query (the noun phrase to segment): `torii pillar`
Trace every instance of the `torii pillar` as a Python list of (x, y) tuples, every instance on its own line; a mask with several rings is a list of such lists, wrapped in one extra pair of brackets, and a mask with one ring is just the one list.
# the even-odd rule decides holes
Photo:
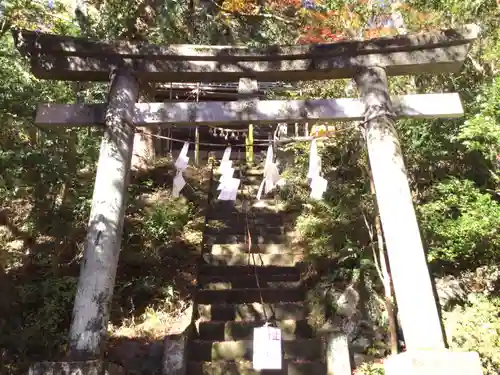
[(102, 357), (107, 331), (110, 305), (113, 293), (120, 249), (126, 203), (126, 197), (133, 149), (134, 129), (131, 123), (138, 94), (138, 82), (127, 70), (117, 70), (112, 79), (106, 116), (106, 127), (101, 145), (89, 222), (85, 242), (83, 258), (75, 301), (69, 338), (69, 357), (77, 359), (93, 359)]
[(110, 309), (119, 257), (126, 204), (126, 197), (129, 180), (135, 131), (132, 120), (139, 89), (136, 77), (125, 69), (118, 69), (112, 72), (105, 121), (106, 126), (101, 144), (90, 214), (84, 248), (84, 252), (74, 305), (69, 336), (69, 345), (66, 362), (37, 362), (30, 367), (29, 375), (71, 375), (75, 374), (90, 375), (118, 375), (123, 373), (119, 366), (105, 362), (104, 357)]
[(445, 338), (417, 221), (400, 145), (391, 115), (392, 107), (385, 70), (379, 67), (362, 68), (354, 78), (366, 107), (365, 112), (366, 136), (368, 152), (375, 187), (377, 202), (384, 234), (400, 320), (408, 352), (392, 358), (386, 362), (386, 374), (431, 375), (481, 374), (481, 367), (477, 353), (457, 353), (447, 351)]

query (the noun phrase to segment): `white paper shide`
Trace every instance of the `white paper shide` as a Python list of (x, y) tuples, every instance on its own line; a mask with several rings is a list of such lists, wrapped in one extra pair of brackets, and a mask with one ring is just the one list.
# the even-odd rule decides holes
[(270, 144), (267, 151), (266, 158), (264, 168), (264, 177), (257, 194), (257, 200), (260, 200), (262, 193), (267, 194), (276, 186), (280, 186), (284, 185), (285, 181), (280, 177), (278, 169), (276, 163), (273, 162), (273, 148)]
[(183, 176), (183, 172), (187, 167), (189, 162), (189, 158), (187, 155), (189, 148), (189, 143), (185, 142), (177, 159), (175, 163), (176, 170), (176, 175), (173, 180), (173, 186), (172, 193), (173, 197), (179, 197), (181, 191), (186, 184), (186, 182)]
[(281, 332), (279, 328), (272, 327), (267, 324), (261, 327), (254, 328), (253, 345), (253, 369), (258, 371), (263, 370), (282, 370)]
[(324, 193), (327, 189), (327, 180), (321, 176), (321, 159), (318, 154), (317, 145), (316, 139), (313, 139), (311, 143), (309, 158), (309, 168), (307, 178), (310, 179), (310, 184), (311, 190), (310, 197), (314, 199), (318, 200), (322, 199)]
[(221, 175), (218, 188), (217, 188), (220, 192), (218, 199), (228, 201), (235, 201), (236, 199), (240, 183), (240, 179), (233, 177), (235, 169), (232, 166), (232, 162), (230, 159), (231, 151), (231, 147), (227, 147), (224, 152), (218, 171)]

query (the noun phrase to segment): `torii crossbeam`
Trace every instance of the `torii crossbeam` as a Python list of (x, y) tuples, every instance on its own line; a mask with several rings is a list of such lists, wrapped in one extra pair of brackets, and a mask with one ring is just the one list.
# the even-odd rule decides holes
[[(227, 126), (246, 126), (250, 123), (257, 125), (283, 123), (300, 123), (320, 121), (330, 122), (335, 121), (355, 121), (364, 119), (365, 105), (362, 100), (351, 98), (342, 98), (327, 100), (267, 100), (257, 101), (254, 106), (248, 106), (246, 102), (191, 102), (169, 103), (136, 103), (132, 119), (133, 125), (142, 127), (183, 126), (194, 127), (200, 125)], [(463, 115), (463, 109), (458, 93), (444, 93), (442, 94), (421, 94), (392, 97), (393, 109), (395, 115), (399, 118), (448, 118), (459, 117)], [(98, 104), (40, 104), (37, 109), (35, 124), (47, 128), (64, 126), (64, 127), (105, 125), (106, 102)]]
[(359, 67), (376, 66), (383, 67), (389, 76), (429, 73), (433, 74), (459, 71), (466, 57), (470, 42), (477, 38), (478, 28), (474, 25), (468, 25), (462, 28), (359, 41), (344, 41), (336, 43), (312, 45), (280, 46), (276, 45), (260, 48), (225, 46), (177, 45), (162, 46), (125, 42), (106, 42), (26, 31), (14, 32), (17, 47), (31, 56), (32, 70), (36, 77), (46, 79), (86, 81), (109, 81), (109, 72), (118, 67), (127, 67), (142, 81), (155, 82), (225, 82), (236, 81), (240, 78), (249, 77), (259, 81), (287, 81), (318, 80), (354, 77)]

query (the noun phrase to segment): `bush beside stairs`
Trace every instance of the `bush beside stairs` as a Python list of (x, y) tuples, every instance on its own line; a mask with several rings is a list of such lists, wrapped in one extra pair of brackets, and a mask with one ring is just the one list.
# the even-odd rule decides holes
[[(197, 321), (195, 333), (190, 337), (187, 348), (187, 375), (263, 374), (267, 373), (295, 375), (326, 374), (322, 339), (314, 337), (313, 329), (308, 325), (307, 316), (306, 292), (300, 282), (300, 265), (303, 255), (294, 253), (288, 245), (282, 215), (276, 207), (274, 200), (268, 198), (257, 202), (255, 198), (262, 176), (262, 170), (240, 167), (242, 182), (236, 202), (218, 201), (216, 189), (218, 182), (213, 183), (212, 192), (213, 198), (207, 216), (207, 223), (204, 235), (202, 254), (203, 259), (199, 268), (198, 287), (195, 297), (195, 317)], [(282, 330), (282, 371), (256, 371), (252, 369), (253, 329), (263, 325), (267, 320)], [(249, 254), (247, 236), (247, 221), (252, 245)]]

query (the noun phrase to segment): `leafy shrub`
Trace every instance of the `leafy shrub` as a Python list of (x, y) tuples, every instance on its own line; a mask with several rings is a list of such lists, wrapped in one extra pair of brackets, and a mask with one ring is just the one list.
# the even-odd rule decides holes
[(359, 249), (359, 243), (356, 243), (356, 238), (362, 238), (362, 236), (359, 225), (363, 225), (356, 216), (349, 212), (351, 207), (345, 207), (342, 203), (336, 204), (330, 201), (325, 201), (321, 202), (314, 202), (306, 207), (297, 219), (296, 228), (300, 235), (306, 248), (307, 253), (311, 256), (316, 257), (320, 256), (330, 258), (350, 254)]
[(7, 359), (15, 358), (18, 363), (12, 365), (12, 371), (10, 371), (11, 365), (7, 362), (4, 370), (7, 374), (12, 373), (22, 373), (14, 370), (19, 364), (27, 366), (27, 361), (50, 359), (56, 357), (65, 350), (68, 331), (76, 288), (77, 279), (73, 277), (56, 277), (49, 273), (24, 284), (16, 286), (14, 291), (17, 298), (8, 308), (9, 315), (0, 316), (0, 347), (5, 349), (4, 354)]
[(171, 199), (171, 198), (164, 202), (158, 202), (145, 213), (144, 224), (145, 234), (155, 241), (165, 241), (175, 233), (180, 231), (188, 222), (191, 216), (193, 208), (192, 204), (184, 199)]
[(421, 218), (421, 224), (428, 243), (429, 252), (428, 256), (430, 261), (439, 261), (447, 263), (458, 263), (466, 267), (483, 264), (490, 264), (500, 258), (500, 205), (492, 199), (490, 195), (481, 192), (472, 181), (466, 180), (451, 179), (437, 184), (430, 189), (429, 202), (422, 205), (418, 208)]
[(382, 363), (364, 363), (355, 370), (353, 375), (383, 375), (385, 374), (384, 367)]
[[(468, 298), (468, 304), (465, 306), (457, 306), (452, 310), (447, 312), (443, 312), (443, 317), (450, 349), (458, 351), (474, 351), (478, 353), (481, 359), (484, 375), (498, 375), (500, 371), (500, 297), (488, 298), (481, 294), (470, 294)], [(354, 375), (384, 375), (383, 363), (364, 363), (355, 370)]]
[(367, 181), (363, 176), (363, 159), (359, 157), (359, 151), (358, 138), (356, 134), (341, 133), (338, 137), (323, 141), (318, 144), (318, 152), (322, 159), (322, 171), (324, 176), (328, 181), (327, 189), (322, 200), (310, 200), (310, 189), (307, 177), (309, 158), (309, 150), (310, 144), (292, 144), (285, 147), (288, 152), (292, 152), (296, 158), (289, 164), (282, 175), (288, 183), (280, 190), (280, 198), (291, 207), (300, 207), (301, 213), (296, 222), (296, 227), (308, 256), (335, 258), (343, 256), (347, 253), (349, 257), (366, 243), (367, 233), (363, 218), (364, 213), (370, 215), (372, 198), (367, 189)]
[(476, 351), (480, 355), (483, 367), (484, 375), (497, 375), (500, 371), (500, 297), (488, 298), (479, 294), (471, 294), (469, 297), (469, 303), (463, 307), (455, 307), (451, 312), (444, 312), (444, 319), (450, 348), (466, 351)]
[(477, 113), (466, 121), (464, 123), (457, 138), (471, 151), (479, 151), (488, 161), (493, 162), (500, 153), (500, 77), (496, 77), (491, 84), (489, 83), (482, 87), (482, 93), (476, 96), (472, 105), (476, 107)]

